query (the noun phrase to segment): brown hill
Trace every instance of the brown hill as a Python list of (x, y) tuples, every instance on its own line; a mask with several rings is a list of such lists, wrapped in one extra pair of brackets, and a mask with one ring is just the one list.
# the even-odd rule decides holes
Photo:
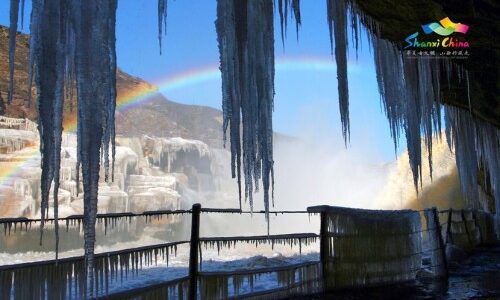
[[(117, 134), (130, 136), (146, 134), (157, 136), (179, 136), (184, 138), (201, 140), (213, 147), (222, 147), (222, 116), (221, 111), (204, 106), (188, 105), (180, 104), (169, 100), (159, 93), (154, 93), (146, 103), (124, 110), (117, 110), (116, 115)], [(27, 86), (27, 67), (29, 43), (28, 35), (18, 33), (15, 66), (15, 83), (13, 103), (7, 106), (6, 115), (12, 117), (26, 117), (35, 121), (37, 117), (36, 102), (36, 91), (34, 87), (32, 91), (34, 102), (29, 107), (25, 106), (24, 102), (28, 95)], [(9, 74), (8, 61), (8, 28), (0, 25), (0, 92), (5, 102), (7, 97)], [(118, 98), (135, 90), (150, 89), (155, 89), (154, 86), (139, 78), (130, 75), (118, 69), (117, 79)], [(71, 101), (67, 101), (65, 112), (67, 119), (74, 118), (75, 110), (71, 108)]]

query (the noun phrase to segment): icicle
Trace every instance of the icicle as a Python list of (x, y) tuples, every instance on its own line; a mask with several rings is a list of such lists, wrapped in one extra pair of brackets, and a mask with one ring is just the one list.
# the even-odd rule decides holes
[[(254, 184), (257, 189), (258, 181), (262, 178), (264, 193), (264, 204), (266, 212), (266, 217), (268, 221), (269, 201), (269, 189), (272, 184), (271, 180), (273, 167), (272, 138), (272, 115), (274, 92), (274, 46), (273, 13), (272, 2), (263, 0), (245, 1), (219, 0), (217, 8), (217, 18), (216, 25), (220, 56), (220, 68), (222, 72), (223, 118), (223, 128), (225, 133), (230, 127), (231, 157), (231, 167), (233, 178), (238, 175), (238, 185), (241, 192), (241, 153), (243, 147), (243, 170), (245, 182), (245, 199), (249, 199), (250, 205), (253, 210), (253, 198)], [(240, 125), (242, 125), (242, 138), (240, 134)]]
[(167, 14), (168, 0), (158, 0), (158, 35), (160, 51), (160, 54), (162, 54), (162, 37), (165, 33), (166, 35), (167, 27)]
[(12, 103), (14, 88), (14, 70), (15, 60), (16, 40), (18, 24), (19, 6), (19, 0), (10, 0), (10, 17), (9, 40), (9, 75), (8, 98), (8, 103), (10, 104)]
[[(103, 2), (95, 0), (74, 3), (72, 10), (74, 15), (75, 41), (75, 65), (78, 96), (78, 163), (82, 168), (84, 191), (84, 230), (86, 266), (89, 278), (89, 296), (94, 296), (94, 279), (92, 275), (94, 258), (95, 228), (97, 208), (97, 198), (100, 166), (99, 159), (101, 146), (107, 150), (107, 145), (102, 144), (105, 140), (113, 139), (112, 134), (113, 129), (108, 126), (113, 118), (114, 108), (115, 82), (112, 74), (115, 69), (114, 32), (114, 24), (116, 9), (116, 0)], [(95, 86), (94, 82), (99, 82), (101, 85)]]
[(21, 20), (21, 28), (24, 28), (24, 16), (25, 4), (25, 0), (21, 0), (21, 6), (20, 10)]
[(348, 46), (347, 33), (347, 4), (345, 0), (327, 0), (327, 19), (329, 28), (331, 48), (333, 54), (333, 42), (335, 39), (335, 56), (337, 67), (338, 90), (339, 100), (339, 106), (341, 117), (342, 131), (345, 142), (347, 144), (350, 135), (349, 114), (349, 100), (348, 89), (347, 66), (347, 50)]
[(445, 106), (445, 116), (447, 140), (455, 152), (457, 166), (459, 174), (462, 191), (466, 198), (470, 203), (472, 207), (480, 208), (486, 204), (479, 203), (480, 196), (483, 192), (479, 184), (479, 170), (482, 165), (486, 173), (484, 185), (489, 186), (496, 202), (495, 206), (500, 208), (500, 131), (491, 124), (475, 119), (469, 112), (461, 109), (449, 106)]
[(54, 181), (54, 211), (56, 238), (56, 259), (58, 252), (58, 198), (60, 155), (62, 128), (64, 73), (65, 42), (64, 37), (61, 33), (65, 31), (66, 24), (60, 20), (65, 20), (66, 8), (55, 2), (46, 2), (34, 0), (33, 4), (32, 21), (36, 21), (37, 30), (33, 33), (35, 42), (32, 62), (36, 69), (36, 78), (38, 98), (38, 109), (39, 113), (38, 126), (40, 134), (40, 149), (42, 156), (41, 164), (42, 169), (41, 184), (41, 239), (46, 215), (48, 211), (49, 192), (52, 181)]
[(283, 46), (284, 48), (284, 39), (285, 41), (287, 18), (283, 15), (287, 14), (288, 10), (287, 3), (282, 3), (286, 0), (278, 0), (278, 8), (280, 19), (281, 38)]
[(291, 2), (293, 12), (296, 24), (296, 35), (298, 41), (299, 33), (299, 29), (301, 25), (301, 21), (300, 4), (300, 0), (292, 0), (292, 4)]
[(298, 41), (298, 33), (301, 23), (300, 4), (300, 0), (278, 0), (278, 10), (280, 18), (281, 39), (284, 48), (287, 33), (288, 19), (289, 10), (291, 9), (293, 13), (293, 18), (295, 19), (296, 27), (296, 35)]

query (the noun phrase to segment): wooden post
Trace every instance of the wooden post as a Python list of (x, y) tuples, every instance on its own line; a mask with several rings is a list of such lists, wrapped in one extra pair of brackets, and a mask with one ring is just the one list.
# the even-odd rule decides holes
[(320, 213), (320, 256), (321, 268), (323, 284), (323, 289), (327, 291), (327, 271), (328, 267), (329, 247), (328, 224), (327, 212), (324, 211)]
[(432, 211), (434, 219), (435, 233), (437, 236), (438, 241), (442, 260), (442, 266), (440, 266), (441, 272), (444, 276), (446, 278), (448, 278), (448, 268), (446, 256), (446, 247), (443, 241), (442, 235), (441, 232), (441, 227), (438, 212), (435, 206), (434, 208), (433, 206)]
[(470, 236), (467, 224), (467, 219), (465, 218), (465, 214), (463, 208), (461, 211), (461, 215), (462, 221), (464, 224), (464, 226), (469, 243), (471, 250), (475, 247), (474, 246)]
[(188, 299), (192, 300), (197, 299), (198, 275), (198, 259), (199, 255), (198, 251), (199, 247), (199, 233), (200, 219), (201, 205), (197, 203), (192, 205), (192, 217), (191, 234), (190, 247), (189, 270), (189, 277), (190, 281), (189, 290), (189, 295)]
[(452, 216), (453, 210), (450, 208), (448, 211), (447, 229), (446, 234), (446, 244), (450, 243), (454, 243), (453, 242), (451, 234), (451, 228)]

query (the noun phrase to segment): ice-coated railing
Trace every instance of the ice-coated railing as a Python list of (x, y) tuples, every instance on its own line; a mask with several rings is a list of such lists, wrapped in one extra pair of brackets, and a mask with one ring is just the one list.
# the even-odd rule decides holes
[[(438, 277), (448, 277), (445, 250), (448, 243), (470, 251), (478, 245), (496, 242), (492, 215), (486, 212), (471, 210), (447, 210), (439, 211), (435, 208), (418, 211), (410, 210), (391, 211), (369, 210), (327, 206), (310, 207), (305, 211), (274, 211), (270, 214), (301, 214), (320, 215), (320, 234), (304, 233), (252, 236), (200, 237), (200, 213), (231, 214), (266, 213), (262, 211), (250, 212), (232, 209), (202, 208), (198, 203), (189, 210), (169, 210), (147, 211), (140, 214), (120, 213), (98, 215), (98, 223), (113, 227), (122, 220), (141, 217), (148, 221), (171, 215), (191, 214), (191, 237), (189, 241), (180, 241), (95, 254), (95, 290), (101, 291), (100, 297), (108, 299), (162, 298), (167, 299), (223, 299), (231, 297), (268, 298), (317, 293), (331, 290), (389, 284), (415, 279), (416, 273), (425, 268)], [(46, 261), (0, 266), (0, 299), (29, 298), (43, 299), (84, 298), (85, 262), (83, 256)], [(202, 249), (233, 248), (237, 243), (283, 245), (302, 248), (313, 243), (319, 240), (320, 260), (281, 266), (217, 272), (202, 270)], [(168, 266), (169, 257), (177, 255), (178, 245), (186, 245), (189, 249), (189, 272), (187, 276), (142, 288), (110, 294), (108, 290), (111, 281), (134, 275), (145, 266), (155, 265), (160, 261), (166, 261)], [(40, 219), (15, 218), (11, 219), (0, 219), (4, 226), (4, 234), (14, 234), (29, 227)], [(269, 290), (254, 289), (254, 282), (264, 274), (276, 276), (277, 286)], [(58, 220), (69, 226), (80, 226), (83, 216), (72, 216)], [(422, 264), (424, 254), (430, 258), (426, 266)]]
[(3, 116), (0, 116), (0, 128), (5, 128), (23, 130), (31, 131), (37, 133), (38, 133), (38, 128), (36, 123), (28, 119), (22, 118), (11, 118)]

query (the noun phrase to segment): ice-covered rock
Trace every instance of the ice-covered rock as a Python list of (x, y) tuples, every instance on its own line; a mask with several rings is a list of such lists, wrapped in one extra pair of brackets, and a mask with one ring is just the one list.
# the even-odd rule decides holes
[(193, 166), (201, 173), (210, 173), (210, 151), (208, 146), (203, 142), (195, 140), (189, 140), (178, 137), (174, 138), (152, 138), (144, 135), (143, 140), (143, 147), (145, 156), (148, 158), (152, 165), (160, 167), (163, 171), (168, 173), (177, 172), (182, 172), (187, 166)]
[[(101, 169), (98, 202), (98, 213), (105, 213), (133, 211), (138, 213), (148, 210), (185, 208), (195, 202), (203, 202), (208, 199), (221, 197), (218, 193), (226, 187), (234, 185), (229, 176), (229, 152), (224, 150), (213, 150), (201, 141), (180, 138), (132, 137), (117, 137), (113, 179), (110, 171), (108, 183), (104, 181), (105, 172)], [(0, 217), (8, 215), (12, 217), (26, 216), (27, 217), (40, 218), (40, 202), (41, 198), (40, 179), (41, 175), (38, 134), (30, 130), (24, 130), (26, 123), (21, 119), (9, 119), (5, 129), (0, 129), (0, 137), (12, 141), (7, 153), (0, 153), (0, 168), (14, 171), (0, 172)], [(59, 193), (59, 215), (83, 214), (83, 186), (81, 180), (77, 182), (77, 140), (75, 134), (66, 132), (62, 134)], [(51, 189), (49, 197), (49, 216), (53, 215), (53, 197)], [(2, 127), (2, 119), (0, 119), (0, 128)]]
[(0, 153), (10, 153), (21, 150), (24, 148), (35, 145), (37, 138), (36, 134), (33, 132), (24, 130), (6, 129), (0, 129)]

